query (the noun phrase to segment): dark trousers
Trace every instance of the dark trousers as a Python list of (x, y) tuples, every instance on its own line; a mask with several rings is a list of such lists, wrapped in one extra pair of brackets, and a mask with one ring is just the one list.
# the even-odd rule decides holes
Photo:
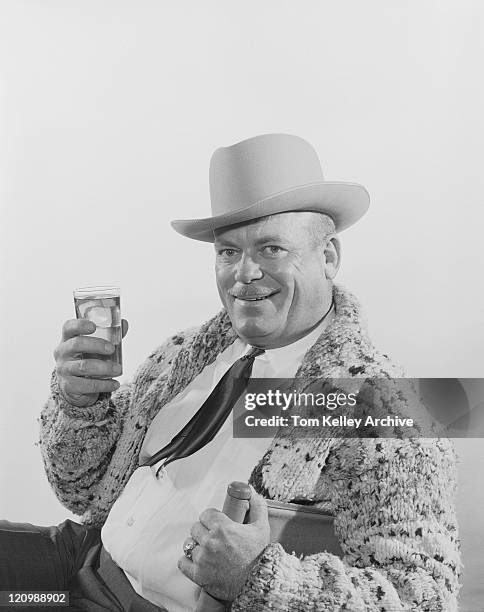
[[(3, 520), (0, 524), (0, 591), (69, 591), (70, 607), (51, 607), (52, 610), (62, 610), (96, 612), (159, 612), (163, 610), (136, 594), (123, 572), (116, 565), (102, 546), (99, 529), (84, 526), (71, 520), (67, 520), (56, 526), (47, 527), (37, 526), (26, 523), (14, 523)], [(36, 608), (30, 607), (18, 607), (14, 605), (11, 609), (28, 611)], [(48, 606), (40, 607), (36, 609), (49, 610)]]

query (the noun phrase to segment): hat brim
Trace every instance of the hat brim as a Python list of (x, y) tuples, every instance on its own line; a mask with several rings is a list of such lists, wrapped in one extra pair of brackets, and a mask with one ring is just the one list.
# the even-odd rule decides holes
[(274, 214), (293, 211), (312, 211), (328, 214), (333, 220), (338, 233), (352, 225), (362, 217), (368, 209), (370, 199), (367, 191), (362, 185), (355, 183), (323, 181), (301, 186), (279, 193), (270, 196), (239, 210), (212, 217), (198, 219), (176, 220), (171, 222), (172, 227), (180, 234), (192, 239), (208, 242), (215, 242), (214, 230), (249, 221)]

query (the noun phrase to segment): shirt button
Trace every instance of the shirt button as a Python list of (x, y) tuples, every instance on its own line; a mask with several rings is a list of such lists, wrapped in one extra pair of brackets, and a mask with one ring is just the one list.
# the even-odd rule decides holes
[(133, 517), (131, 516), (126, 520), (126, 524), (129, 526), (132, 526), (134, 523), (135, 522)]

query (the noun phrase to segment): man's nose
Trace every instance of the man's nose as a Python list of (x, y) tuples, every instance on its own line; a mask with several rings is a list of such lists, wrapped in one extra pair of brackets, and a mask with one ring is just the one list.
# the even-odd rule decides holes
[(261, 279), (263, 275), (262, 271), (257, 263), (247, 254), (243, 254), (237, 263), (235, 273), (235, 281), (242, 283), (249, 283), (255, 280)]

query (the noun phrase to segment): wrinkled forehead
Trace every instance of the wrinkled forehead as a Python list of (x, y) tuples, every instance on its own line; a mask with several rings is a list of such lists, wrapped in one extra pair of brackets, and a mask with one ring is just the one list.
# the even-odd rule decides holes
[(305, 232), (311, 230), (312, 215), (317, 213), (302, 211), (290, 211), (271, 215), (225, 227), (214, 230), (215, 242), (226, 240), (245, 239), (245, 240), (258, 239), (264, 236), (285, 239), (293, 239)]

